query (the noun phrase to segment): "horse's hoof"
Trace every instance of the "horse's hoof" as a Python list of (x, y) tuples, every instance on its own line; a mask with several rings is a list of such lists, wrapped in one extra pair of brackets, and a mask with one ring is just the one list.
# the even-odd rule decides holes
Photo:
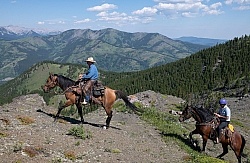
[(106, 130), (108, 128), (105, 126), (103, 126), (103, 129)]

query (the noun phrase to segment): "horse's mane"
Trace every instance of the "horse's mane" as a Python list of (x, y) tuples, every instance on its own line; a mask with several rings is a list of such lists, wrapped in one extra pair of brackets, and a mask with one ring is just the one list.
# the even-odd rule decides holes
[(66, 88), (71, 86), (75, 84), (75, 81), (62, 75), (55, 74), (53, 75), (58, 77), (58, 81), (62, 86), (66, 87)]
[(212, 120), (214, 116), (212, 112), (208, 109), (201, 106), (195, 106), (193, 109), (198, 113), (200, 117), (202, 122), (208, 122)]

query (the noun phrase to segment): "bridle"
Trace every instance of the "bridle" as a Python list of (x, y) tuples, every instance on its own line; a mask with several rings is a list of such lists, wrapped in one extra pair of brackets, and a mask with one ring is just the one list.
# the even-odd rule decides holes
[(190, 106), (186, 106), (189, 108), (185, 109), (185, 112), (182, 113), (188, 112), (184, 115), (182, 114), (183, 121), (184, 121), (192, 117), (197, 121), (195, 122), (201, 123), (201, 119), (197, 112)]
[(56, 80), (58, 80), (57, 76), (51, 75), (50, 75), (45, 85), (44, 84), (44, 88), (48, 89), (48, 91), (52, 89), (53, 88), (58, 85), (58, 81)]

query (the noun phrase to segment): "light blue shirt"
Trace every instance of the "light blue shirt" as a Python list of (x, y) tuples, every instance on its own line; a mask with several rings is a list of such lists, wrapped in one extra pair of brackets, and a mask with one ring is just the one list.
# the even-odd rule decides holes
[(93, 64), (92, 63), (89, 67), (89, 68), (86, 74), (83, 75), (82, 79), (84, 79), (97, 80), (98, 78), (98, 71), (95, 65)]
[(224, 107), (219, 109), (218, 114), (221, 114), (219, 115), (227, 117), (229, 118), (225, 120), (227, 121), (230, 121), (231, 116), (231, 112), (228, 106), (226, 104)]

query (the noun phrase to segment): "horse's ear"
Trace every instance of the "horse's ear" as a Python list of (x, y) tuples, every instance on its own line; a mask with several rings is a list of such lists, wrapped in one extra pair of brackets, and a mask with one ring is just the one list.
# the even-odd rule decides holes
[(51, 72), (49, 72), (49, 75), (53, 75), (53, 73)]

